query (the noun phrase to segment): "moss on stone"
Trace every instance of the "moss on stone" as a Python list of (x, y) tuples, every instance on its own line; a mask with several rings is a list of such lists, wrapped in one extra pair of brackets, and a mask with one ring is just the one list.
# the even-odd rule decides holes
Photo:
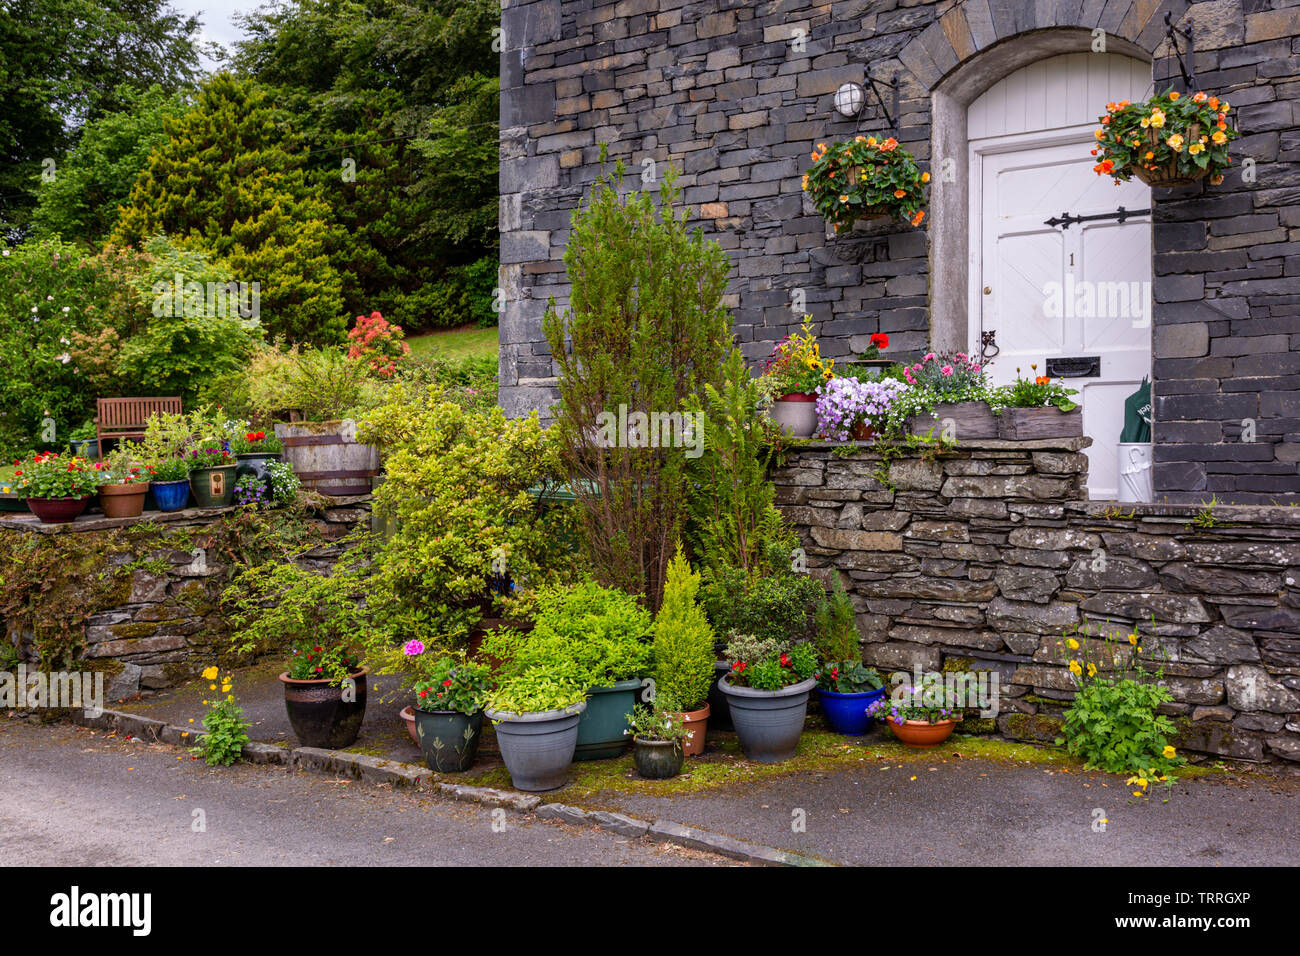
[(1006, 730), (1009, 735), (1019, 739), (1046, 741), (1054, 740), (1060, 735), (1063, 724), (1061, 719), (1041, 714), (1012, 713), (1006, 716)]
[(158, 630), (159, 622), (131, 622), (111, 626), (109, 630), (115, 638), (124, 640), (137, 639), (153, 635)]

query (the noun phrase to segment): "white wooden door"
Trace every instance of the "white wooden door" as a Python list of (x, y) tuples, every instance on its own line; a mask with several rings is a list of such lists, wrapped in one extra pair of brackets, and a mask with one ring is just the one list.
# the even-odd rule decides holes
[[(1002, 83), (992, 91), (1000, 111), (977, 99), (981, 131), (997, 132), (971, 141), (972, 207), (971, 351), (979, 355), (983, 332), (993, 332), (998, 352), (986, 365), (994, 385), (1048, 373), (1053, 362), (1073, 366), (1059, 371), (1082, 405), (1083, 430), (1094, 441), (1089, 450), (1089, 494), (1094, 499), (1114, 498), (1117, 491), (1116, 444), (1123, 428), (1123, 402), (1150, 373), (1151, 244), (1149, 214), (1048, 225), (1048, 219), (1110, 215), (1120, 208), (1135, 212), (1150, 208), (1150, 189), (1136, 182), (1119, 185), (1092, 171), (1095, 122), (1036, 130), (1036, 116), (1052, 116), (1026, 101), (1056, 83), (1081, 84), (1075, 56), (1035, 63), (1036, 82)], [(1110, 100), (1142, 96), (1140, 70), (1110, 68), (1098, 111)], [(1017, 132), (1008, 115), (1032, 129)]]

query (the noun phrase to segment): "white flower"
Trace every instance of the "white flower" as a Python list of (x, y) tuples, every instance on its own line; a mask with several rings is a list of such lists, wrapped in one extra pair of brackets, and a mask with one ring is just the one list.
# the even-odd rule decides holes
[(48, 295), (47, 297), (47, 301), (53, 301), (53, 297), (54, 298), (52, 295)]
[(71, 342), (65, 337), (60, 337), (59, 341), (62, 344), (68, 345)]
[(64, 307), (62, 308), (62, 312), (66, 314), (70, 312), (70, 307)]
[(2, 253), (3, 257), (7, 257), (10, 255), (10, 251), (8, 249), (4, 249)]
[(66, 365), (70, 361), (71, 357), (69, 353), (65, 352), (58, 356), (57, 357), (60, 362)]
[(38, 306), (33, 306), (30, 311), (33, 313), (37, 313), (38, 309)]

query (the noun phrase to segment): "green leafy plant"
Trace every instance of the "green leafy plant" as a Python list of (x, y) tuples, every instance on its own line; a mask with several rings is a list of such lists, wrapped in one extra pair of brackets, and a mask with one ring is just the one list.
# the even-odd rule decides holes
[(1101, 157), (1093, 170), (1099, 175), (1111, 175), (1117, 182), (1130, 180), (1137, 170), (1153, 173), (1159, 171), (1170, 177), (1193, 178), (1209, 174), (1214, 184), (1222, 181), (1222, 170), (1232, 163), (1227, 145), (1241, 135), (1227, 123), (1230, 104), (1203, 92), (1187, 95), (1171, 89), (1142, 103), (1109, 103), (1095, 135), (1097, 143), (1092, 155)]
[(242, 567), (222, 596), (222, 603), (230, 608), (231, 640), (235, 647), (244, 652), (273, 650), (291, 643), (295, 649), (292, 673), (309, 673), (316, 676), (301, 679), (327, 679), (337, 685), (355, 670), (356, 657), (351, 650), (354, 645), (365, 644), (379, 628), (365, 599), (369, 589), (371, 543), (369, 537), (359, 535), (348, 543), (354, 545), (337, 560), (328, 574), (314, 573), (289, 560)]
[(1101, 639), (1093, 638), (1086, 627), (1063, 640), (1061, 649), (1069, 670), (1079, 688), (1063, 719), (1062, 735), (1055, 743), (1066, 745), (1070, 753), (1084, 760), (1086, 768), (1134, 775), (1133, 781), (1141, 780), (1141, 796), (1151, 780), (1172, 785), (1175, 769), (1186, 762), (1169, 742), (1176, 729), (1170, 719), (1156, 710), (1174, 699), (1168, 689), (1160, 684), (1164, 669), (1159, 666), (1153, 674), (1145, 671), (1141, 662), (1142, 640), (1136, 629), (1129, 633), (1125, 645), (1114, 640), (1108, 630)]
[(748, 635), (733, 635), (726, 648), (726, 657), (732, 663), (727, 680), (734, 686), (748, 687), (759, 690), (775, 691), (808, 679), (815, 674), (817, 667), (817, 653), (812, 645), (805, 643), (796, 644)]
[[(1021, 370), (1016, 368), (1017, 376), (1013, 383), (1007, 386), (998, 387), (992, 390), (992, 404), (998, 407), (1025, 408), (1054, 407), (1063, 412), (1069, 412), (1078, 407), (1078, 403), (1069, 396), (1078, 395), (1078, 390), (1066, 388), (1063, 382), (1052, 382), (1049, 376), (1036, 376), (1032, 379), (1021, 378)], [(1031, 365), (1031, 371), (1036, 373), (1037, 365)]]
[(173, 457), (157, 460), (152, 466), (151, 480), (157, 483), (183, 481), (189, 479), (190, 466), (186, 459)]
[(680, 702), (684, 711), (696, 710), (706, 701), (714, 670), (714, 633), (696, 599), (701, 580), (700, 575), (693, 570), (679, 546), (677, 554), (669, 566), (662, 604), (653, 624), (654, 677), (657, 696)]
[(128, 443), (120, 445), (93, 466), (99, 470), (99, 480), (101, 485), (121, 484), (147, 484), (154, 479), (154, 469), (146, 464), (140, 465), (136, 447)]
[(267, 476), (270, 487), (272, 500), (278, 504), (283, 504), (293, 500), (296, 496), (300, 486), (300, 481), (289, 464), (282, 461), (273, 461), (267, 464)]
[(516, 675), (501, 682), (497, 689), (488, 693), (485, 700), (485, 708), (506, 716), (567, 709), (582, 703), (586, 697), (586, 689), (573, 681), (558, 678), (541, 669), (534, 669)]
[(935, 684), (918, 686), (904, 685), (893, 688), (889, 694), (873, 702), (867, 709), (868, 716), (882, 720), (890, 717), (897, 723), (916, 721), (932, 724), (961, 719), (962, 707), (956, 691), (944, 685)]
[(367, 366), (362, 362), (349, 359), (339, 349), (319, 348), (294, 353), (279, 379), (270, 379), (269, 386), (280, 386), (267, 394), (257, 393), (255, 399), (268, 414), (275, 409), (296, 409), (309, 421), (333, 421), (352, 418), (375, 406), (380, 399), (380, 393)]
[(206, 733), (199, 738), (198, 745), (190, 749), (191, 754), (202, 757), (209, 766), (228, 766), (240, 759), (244, 745), (250, 741), (247, 732), (249, 724), (244, 718), (244, 711), (237, 703), (233, 691), (233, 675), (228, 672), (222, 673), (213, 665), (202, 672), (203, 679), (211, 682), (208, 690), (213, 693), (213, 699), (202, 701), (207, 710), (202, 722)]
[(874, 668), (865, 667), (861, 660), (860, 638), (856, 618), (856, 612), (851, 599), (843, 587), (839, 574), (834, 574), (831, 594), (822, 596), (815, 613), (816, 627), (815, 642), (821, 661), (817, 676), (820, 688), (839, 693), (855, 693), (879, 689), (884, 685), (880, 675)]
[(414, 685), (414, 707), (425, 711), (455, 711), (471, 716), (482, 708), (484, 700), (493, 686), (490, 668), (481, 664), (448, 656), (443, 656), (421, 667), (424, 677)]
[(924, 217), (925, 185), (930, 179), (929, 173), (922, 172), (911, 153), (892, 137), (879, 141), (875, 136), (858, 136), (850, 141), (818, 144), (812, 155), (813, 164), (802, 180), (803, 190), (810, 195), (814, 205), (826, 220), (833, 224), (837, 233), (849, 229), (857, 218), (879, 212), (919, 225)]
[(535, 626), (529, 634), (509, 628), (492, 632), (482, 643), (482, 653), (504, 660), (501, 673), (509, 678), (530, 671), (541, 671), (557, 679), (578, 684), (586, 689), (644, 676), (649, 671), (652, 655), (650, 614), (629, 594), (588, 581), (577, 585), (549, 587), (538, 593)]
[(279, 454), (283, 449), (282, 443), (274, 433), (261, 430), (254, 431), (250, 429), (234, 436), (230, 441), (230, 451), (235, 454)]
[(740, 568), (721, 566), (703, 570), (700, 601), (713, 628), (718, 634), (741, 633), (781, 641), (789, 641), (807, 636), (817, 604), (824, 595), (824, 587), (810, 575), (793, 572), (789, 555), (774, 547), (768, 554), (766, 567), (749, 573)]

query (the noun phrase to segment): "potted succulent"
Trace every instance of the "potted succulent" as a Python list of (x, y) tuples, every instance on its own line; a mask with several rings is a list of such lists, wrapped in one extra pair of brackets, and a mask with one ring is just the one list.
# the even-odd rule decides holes
[(837, 377), (825, 383), (818, 391), (816, 407), (818, 419), (818, 435), (832, 441), (869, 440), (883, 432), (891, 409), (898, 397), (908, 387), (902, 382), (894, 379), (864, 380), (847, 377)]
[[(1081, 409), (1071, 396), (1078, 395), (1077, 390), (1066, 388), (1063, 382), (1052, 383), (1050, 377), (1035, 375), (1033, 379), (1023, 379), (1017, 367), (1017, 377), (1011, 385), (993, 389), (992, 396), (994, 404), (999, 406), (999, 436), (1004, 439), (1036, 439), (1058, 437), (1077, 437), (1082, 435)], [(1030, 367), (1035, 374), (1037, 370), (1036, 364)]]
[(684, 755), (690, 757), (704, 752), (710, 708), (708, 697), (715, 670), (714, 633), (696, 599), (702, 576), (693, 570), (679, 545), (677, 553), (667, 569), (663, 600), (653, 626), (654, 677), (656, 698), (661, 703), (670, 701), (681, 708), (672, 714), (685, 726)]
[(1149, 187), (1168, 187), (1189, 185), (1206, 176), (1216, 185), (1223, 180), (1222, 170), (1232, 164), (1227, 145), (1241, 134), (1228, 124), (1229, 104), (1204, 92), (1187, 95), (1171, 89), (1142, 103), (1110, 102), (1095, 134), (1097, 144), (1091, 154), (1099, 159), (1093, 170), (1099, 175), (1109, 175), (1118, 183), (1136, 177)]
[(952, 425), (949, 438), (960, 441), (998, 437), (998, 423), (990, 404), (990, 391), (986, 374), (974, 357), (962, 352), (952, 354), (929, 352), (917, 363), (902, 366), (901, 373), (909, 388), (899, 395), (891, 414), (897, 417), (906, 416), (906, 429), (911, 434), (926, 436), (948, 432), (948, 422)]
[(275, 434), (249, 428), (236, 434), (230, 441), (230, 450), (236, 458), (236, 482), (246, 476), (252, 476), (263, 483), (269, 495), (271, 489), (270, 484), (269, 467), (270, 463), (280, 461), (281, 443)]
[(764, 363), (762, 382), (765, 394), (771, 398), (771, 417), (782, 429), (794, 438), (809, 438), (814, 434), (817, 424), (816, 402), (818, 389), (834, 376), (832, 360), (823, 360), (812, 327), (812, 316), (807, 314), (799, 331), (776, 343), (770, 356)]
[(199, 508), (227, 507), (232, 503), (237, 465), (235, 460), (224, 443), (206, 442), (190, 450), (189, 457), (191, 490)]
[(742, 748), (749, 759), (766, 763), (779, 762), (794, 757), (804, 724), (809, 693), (816, 684), (817, 654), (810, 644), (790, 644), (769, 638), (757, 638), (750, 635), (734, 635), (728, 644), (727, 655), (732, 663), (730, 673), (719, 681), (719, 689), (727, 696), (732, 720)]
[(855, 609), (837, 574), (834, 578), (832, 592), (820, 602), (816, 614), (817, 648), (822, 661), (816, 674), (819, 699), (824, 716), (833, 732), (846, 735), (861, 735), (869, 730), (873, 721), (866, 711), (869, 706), (884, 695), (883, 679), (875, 669), (866, 667), (862, 663)]
[(882, 141), (873, 136), (857, 136), (852, 140), (829, 144), (819, 143), (812, 154), (812, 165), (802, 180), (803, 190), (809, 194), (813, 204), (838, 234), (850, 229), (855, 221), (888, 218), (909, 222), (918, 227), (924, 218), (925, 185), (930, 179), (929, 172), (922, 172), (911, 153), (891, 136)]
[(368, 669), (359, 665), (359, 658), (344, 645), (309, 644), (294, 645), (287, 670), (279, 675), (284, 691), (287, 714), (295, 735), (303, 746), (336, 749), (351, 746), (358, 738), (366, 706)]
[(99, 469), (102, 483), (98, 490), (100, 506), (105, 516), (112, 518), (137, 517), (141, 515), (153, 475), (153, 467), (146, 465), (137, 465), (130, 447), (122, 446), (112, 452)]
[(917, 748), (933, 747), (949, 737), (960, 719), (960, 708), (954, 692), (940, 685), (921, 687), (903, 685), (895, 688), (889, 697), (881, 697), (868, 708), (870, 716), (883, 718), (900, 741), (909, 746)]
[(15, 462), (13, 486), (17, 493), (24, 497), (29, 510), (43, 523), (69, 523), (82, 514), (99, 486), (101, 472), (83, 458), (61, 456), (56, 452), (36, 453), (26, 460)]
[(689, 733), (683, 721), (677, 704), (667, 695), (660, 693), (652, 704), (637, 704), (627, 718), (629, 725), (628, 733), (633, 737), (633, 753), (634, 765), (639, 775), (648, 779), (667, 779), (677, 776), (681, 771), (684, 759), (684, 744)]
[(492, 684), (489, 668), (481, 664), (443, 656), (424, 667), (426, 677), (414, 686), (415, 701), (413, 705), (418, 741), (429, 769), (442, 773), (463, 772), (471, 766), (477, 753), (483, 723), (483, 701)]
[(515, 789), (533, 792), (543, 792), (560, 788), (566, 784), (577, 744), (579, 720), (587, 707), (586, 692), (580, 684), (555, 678), (540, 669), (519, 674), (505, 681), (487, 696), (484, 713), (494, 723), (499, 748)]
[(189, 466), (188, 461), (179, 457), (168, 457), (156, 460), (151, 465), (151, 481), (149, 489), (159, 510), (165, 512), (171, 512), (183, 509), (188, 503), (190, 495)]
[(644, 677), (650, 669), (652, 646), (646, 639), (651, 630), (651, 617), (630, 594), (588, 582), (577, 585), (539, 589), (534, 627), (530, 632), (509, 628), (494, 631), (481, 644), (479, 656), (503, 661), (502, 676), (507, 679), (530, 671), (542, 671), (557, 680), (584, 686), (588, 700), (579, 726), (575, 757), (579, 761), (619, 756), (628, 747), (626, 715), (633, 706)]

